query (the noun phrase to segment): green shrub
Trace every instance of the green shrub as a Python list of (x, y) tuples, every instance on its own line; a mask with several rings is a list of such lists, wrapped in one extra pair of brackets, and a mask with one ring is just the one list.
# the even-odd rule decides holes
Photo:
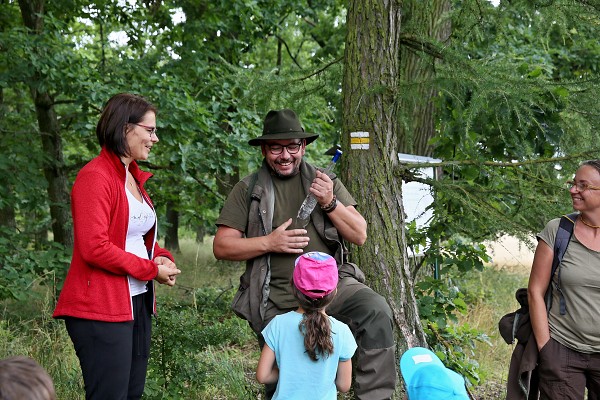
[(489, 338), (485, 333), (466, 324), (459, 324), (459, 316), (467, 314), (469, 307), (469, 302), (473, 300), (473, 296), (466, 292), (463, 287), (464, 282), (472, 275), (484, 270), (484, 263), (490, 261), (484, 246), (480, 244), (474, 244), (454, 234), (442, 241), (442, 236), (424, 240), (423, 232), (418, 232), (414, 225), (410, 225), (411, 232), (421, 245), (427, 242), (431, 243), (424, 256), (422, 265), (436, 265), (439, 273), (432, 277), (422, 273), (419, 281), (415, 285), (415, 294), (418, 302), (419, 312), (429, 346), (435, 351), (446, 366), (462, 374), (474, 385), (480, 383), (481, 373), (479, 364), (476, 359), (475, 352), (477, 342), (490, 344)]
[(43, 250), (32, 250), (27, 243), (21, 243), (23, 237), (18, 235), (14, 238), (0, 235), (0, 300), (9, 299), (28, 300), (33, 285), (37, 282), (44, 282), (47, 276), (56, 277), (59, 281), (63, 280), (70, 258), (69, 252), (60, 244), (50, 241)]
[[(183, 399), (196, 398), (190, 393), (203, 393), (207, 390), (228, 390), (237, 391), (240, 385), (245, 386), (244, 380), (238, 382), (244, 375), (244, 370), (235, 359), (230, 359), (224, 349), (235, 345), (239, 346), (256, 340), (247, 323), (234, 315), (229, 306), (233, 293), (223, 292), (214, 288), (196, 289), (192, 294), (192, 302), (171, 298), (161, 298), (159, 314), (154, 330), (145, 396), (150, 399)], [(219, 378), (220, 382), (228, 376), (237, 376), (235, 380), (215, 384), (215, 377), (223, 376)], [(217, 349), (221, 357), (214, 357), (212, 349)], [(241, 398), (236, 395), (227, 398)], [(215, 375), (215, 371), (220, 371), (220, 375)]]
[(438, 356), (447, 367), (459, 373), (468, 379), (471, 385), (475, 385), (481, 383), (480, 370), (480, 366), (477, 360), (475, 351), (477, 342), (484, 343), (491, 345), (489, 338), (486, 334), (477, 329), (472, 328), (466, 323), (459, 325), (451, 324), (441, 328), (434, 323), (429, 323), (423, 328), (428, 337), (428, 343), (431, 348)]

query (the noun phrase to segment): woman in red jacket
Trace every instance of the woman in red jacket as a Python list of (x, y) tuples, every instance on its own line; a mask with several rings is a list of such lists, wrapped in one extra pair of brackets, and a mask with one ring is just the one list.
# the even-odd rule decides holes
[(156, 310), (153, 281), (173, 286), (180, 271), (176, 267), (171, 254), (157, 244), (157, 220), (153, 204), (143, 186), (152, 175), (139, 169), (136, 160), (146, 160), (152, 148), (159, 140), (156, 134), (156, 108), (142, 97), (125, 93), (114, 95), (106, 104), (95, 131), (102, 151), (78, 172), (71, 194), (71, 205), (74, 227), (74, 246), (71, 264), (53, 316), (64, 320), (81, 365), (87, 399), (139, 399), (143, 394), (150, 346), (151, 316)]

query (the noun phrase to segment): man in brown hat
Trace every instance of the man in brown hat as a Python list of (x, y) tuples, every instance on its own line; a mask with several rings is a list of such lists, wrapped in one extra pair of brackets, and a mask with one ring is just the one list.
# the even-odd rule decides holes
[[(240, 279), (240, 285), (232, 305), (236, 314), (247, 320), (264, 345), (260, 333), (273, 317), (299, 307), (291, 289), (290, 280), (297, 255), (312, 251), (320, 251), (333, 255), (338, 263), (339, 279), (337, 296), (327, 309), (327, 313), (349, 325), (359, 345), (356, 357), (354, 391), (356, 398), (369, 400), (390, 399), (395, 389), (396, 376), (392, 313), (385, 299), (364, 284), (364, 275), (356, 265), (348, 262), (345, 241), (361, 246), (366, 240), (367, 222), (356, 209), (356, 202), (341, 182), (333, 174), (329, 176), (303, 160), (306, 146), (317, 138), (317, 134), (305, 132), (297, 116), (291, 109), (269, 111), (265, 118), (262, 136), (248, 141), (251, 146), (260, 146), (264, 159), (260, 169), (237, 183), (228, 197), (216, 223), (218, 227), (213, 246), (214, 255), (218, 259), (246, 262), (246, 270)], [(308, 192), (313, 194), (318, 202), (306, 228), (296, 228), (291, 224)], [(276, 388), (267, 388), (268, 399)]]

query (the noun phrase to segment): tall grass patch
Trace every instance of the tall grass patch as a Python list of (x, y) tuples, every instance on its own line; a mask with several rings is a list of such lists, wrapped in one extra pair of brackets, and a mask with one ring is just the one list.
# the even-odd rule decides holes
[(212, 250), (212, 238), (206, 238), (204, 242), (200, 243), (191, 238), (184, 238), (180, 240), (180, 251), (174, 254), (175, 260), (182, 272), (177, 279), (177, 288), (184, 289), (206, 287), (233, 288), (237, 288), (239, 281), (239, 277), (242, 273), (245, 267), (244, 263), (238, 262), (220, 261), (215, 259)]
[(243, 399), (242, 394), (255, 398), (258, 386), (254, 383), (253, 376), (246, 372), (251, 368), (243, 354), (247, 352), (247, 343), (256, 343), (256, 339), (247, 323), (233, 314), (229, 306), (233, 293), (213, 288), (199, 288), (188, 294), (187, 298), (162, 297), (161, 309), (154, 331), (145, 397), (149, 399), (217, 399), (222, 398)]
[(499, 399), (503, 398), (513, 346), (505, 343), (498, 330), (498, 322), (502, 316), (517, 309), (519, 305), (515, 297), (515, 291), (519, 288), (527, 285), (528, 277), (528, 271), (508, 267), (494, 266), (488, 266), (482, 272), (472, 272), (462, 284), (466, 294), (468, 309), (467, 313), (459, 317), (459, 324), (467, 324), (473, 328), (484, 332), (489, 338), (490, 344), (477, 342), (475, 351), (477, 360), (482, 372), (482, 384), (478, 391), (484, 393), (478, 398), (487, 399)]
[(53, 379), (58, 399), (83, 399), (83, 383), (78, 360), (63, 322), (51, 318), (54, 306), (52, 291), (47, 287), (36, 286), (30, 291), (28, 301), (5, 300), (1, 303), (3, 307), (0, 316), (0, 359), (15, 355), (23, 355), (33, 358), (44, 367)]

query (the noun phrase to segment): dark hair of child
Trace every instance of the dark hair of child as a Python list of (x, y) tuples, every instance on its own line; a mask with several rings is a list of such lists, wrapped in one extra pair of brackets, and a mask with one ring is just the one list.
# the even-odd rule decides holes
[(319, 356), (328, 357), (333, 351), (333, 343), (331, 335), (331, 325), (327, 315), (324, 311), (326, 307), (333, 299), (336, 293), (335, 291), (321, 298), (313, 299), (306, 296), (298, 290), (294, 284), (292, 278), (292, 292), (299, 302), (299, 306), (304, 310), (303, 318), (299, 325), (299, 329), (304, 337), (304, 345), (307, 353), (311, 360), (317, 361)]

